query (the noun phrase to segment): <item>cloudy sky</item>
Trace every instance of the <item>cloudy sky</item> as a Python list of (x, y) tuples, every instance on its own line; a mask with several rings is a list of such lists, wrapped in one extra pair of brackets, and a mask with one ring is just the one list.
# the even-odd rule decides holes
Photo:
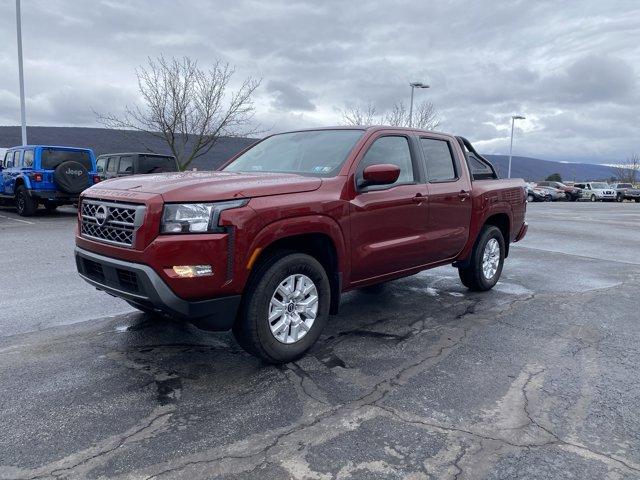
[[(273, 0), (199, 1), (131, 0), (22, 0), (28, 124), (33, 125), (97, 126), (93, 111), (114, 112), (138, 101), (134, 71), (149, 56), (191, 56), (205, 66), (219, 58), (236, 66), (236, 82), (250, 75), (263, 80), (256, 98), (256, 119), (264, 129), (279, 130), (341, 123), (341, 110), (346, 104), (365, 105), (372, 102), (381, 113), (400, 100), (409, 102), (409, 80), (430, 83), (431, 89), (416, 91), (416, 100), (430, 99), (442, 116), (441, 130), (466, 136), (484, 153), (509, 153), (510, 116), (515, 113), (527, 116), (516, 131), (515, 154), (558, 160), (612, 163), (640, 150), (640, 4), (637, 0), (527, 1), (481, 1)], [(19, 108), (13, 0), (0, 0), (0, 125), (19, 124)]]

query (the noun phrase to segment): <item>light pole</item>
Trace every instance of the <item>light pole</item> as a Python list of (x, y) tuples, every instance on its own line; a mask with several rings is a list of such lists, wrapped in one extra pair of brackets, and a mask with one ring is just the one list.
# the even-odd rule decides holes
[(512, 119), (511, 130), (511, 134), (510, 149), (508, 167), (508, 178), (511, 178), (511, 173), (512, 153), (513, 146), (514, 128), (514, 124), (515, 120), (518, 120), (525, 119), (525, 117), (520, 115), (514, 115), (510, 118)]
[(411, 129), (412, 125), (413, 101), (414, 97), (414, 89), (417, 88), (423, 88), (425, 89), (430, 87), (429, 85), (421, 83), (422, 82), (413, 82), (409, 84), (411, 88), (410, 113), (409, 111), (409, 126)]
[(23, 69), (22, 41), (21, 28), (21, 19), (20, 0), (16, 0), (16, 14), (17, 36), (18, 58), (19, 80), (20, 96), (21, 118), (21, 127), (22, 145), (27, 145), (27, 138), (25, 106), (24, 78)]

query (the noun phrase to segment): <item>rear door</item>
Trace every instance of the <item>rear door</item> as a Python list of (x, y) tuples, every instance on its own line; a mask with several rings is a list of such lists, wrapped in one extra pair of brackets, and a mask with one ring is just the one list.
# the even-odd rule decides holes
[(133, 156), (122, 156), (119, 163), (118, 168), (118, 176), (127, 176), (133, 174)]
[[(425, 253), (428, 216), (428, 193), (419, 161), (418, 145), (411, 136), (394, 133), (389, 135), (382, 132), (373, 136), (367, 143), (356, 161), (354, 176), (355, 194), (350, 202), (352, 273), (351, 282), (358, 283), (425, 264)], [(395, 184), (357, 188), (358, 180), (362, 178), (363, 169), (373, 164), (394, 164), (400, 167), (401, 173)]]
[(421, 135), (420, 140), (429, 188), (429, 222), (428, 245), (427, 249), (429, 262), (437, 262), (454, 257), (463, 249), (468, 240), (472, 209), (471, 195), (471, 185), (468, 174), (464, 169), (463, 154), (458, 143), (447, 136), (435, 135)]
[(108, 159), (106, 166), (105, 178), (108, 179), (116, 177), (117, 175), (118, 168), (119, 158), (118, 156), (110, 156)]

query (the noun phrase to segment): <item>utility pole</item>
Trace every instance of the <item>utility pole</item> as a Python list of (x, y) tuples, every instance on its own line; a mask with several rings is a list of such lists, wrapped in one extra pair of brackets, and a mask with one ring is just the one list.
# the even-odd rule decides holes
[(412, 125), (413, 104), (414, 98), (414, 89), (417, 88), (425, 88), (425, 89), (430, 87), (429, 85), (419, 82), (412, 82), (409, 84), (411, 88), (410, 110), (409, 115), (409, 126), (411, 129)]
[(514, 124), (515, 120), (520, 120), (526, 118), (523, 116), (518, 115), (514, 115), (510, 118), (512, 119), (511, 130), (511, 134), (510, 149), (508, 167), (508, 178), (511, 178), (511, 174), (512, 154), (513, 145), (514, 131)]
[(21, 127), (22, 145), (27, 145), (26, 115), (24, 82), (23, 63), (22, 43), (21, 24), (21, 17), (20, 0), (16, 0), (16, 15), (17, 37), (18, 59), (19, 80), (20, 96), (21, 122)]

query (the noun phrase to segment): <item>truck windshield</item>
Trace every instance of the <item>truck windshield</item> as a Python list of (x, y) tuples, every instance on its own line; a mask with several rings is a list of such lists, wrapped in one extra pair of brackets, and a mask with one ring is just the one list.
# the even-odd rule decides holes
[(336, 175), (349, 153), (363, 134), (364, 130), (348, 129), (339, 130), (321, 130), (285, 133), (272, 136), (257, 144), (241, 155), (223, 170), (238, 172), (272, 172), (309, 174), (328, 177)]
[(178, 171), (177, 164), (175, 158), (171, 157), (152, 155), (139, 156), (139, 162), (138, 169), (136, 173), (143, 174), (167, 172), (173, 172)]
[(606, 189), (610, 187), (605, 183), (592, 183), (591, 185), (592, 189)]
[(41, 168), (47, 170), (52, 170), (65, 161), (74, 161), (80, 163), (87, 171), (92, 171), (93, 169), (90, 155), (88, 151), (78, 150), (67, 150), (61, 149), (43, 148), (41, 155)]

